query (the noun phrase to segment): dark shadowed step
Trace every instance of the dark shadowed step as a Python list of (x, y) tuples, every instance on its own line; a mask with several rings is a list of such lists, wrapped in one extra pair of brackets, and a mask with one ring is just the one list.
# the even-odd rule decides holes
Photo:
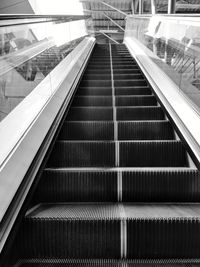
[(113, 119), (113, 113), (112, 108), (89, 107), (75, 107), (71, 108), (67, 117), (66, 120), (73, 121), (104, 121), (108, 120), (108, 121)]
[(77, 97), (78, 95), (85, 96), (90, 96), (88, 95), (99, 96), (97, 95), (102, 96), (100, 95), (105, 96), (112, 95), (112, 91), (111, 87), (106, 87), (108, 88), (102, 87), (94, 87), (90, 88), (86, 87), (79, 87), (78, 91), (77, 92)]
[(76, 122), (65, 122), (59, 134), (58, 139), (61, 140), (113, 140), (114, 138), (114, 123), (110, 121), (95, 121), (93, 122), (89, 121), (85, 121), (83, 122), (80, 121)]
[(163, 110), (159, 107), (127, 107), (129, 108), (122, 107), (118, 107), (117, 110), (117, 120), (125, 121), (132, 120), (164, 120), (164, 115)]
[(78, 170), (56, 169), (46, 169), (43, 173), (42, 177), (36, 191), (35, 199), (37, 203), (44, 202), (117, 202), (118, 197), (117, 186), (117, 171), (96, 170)]
[(132, 87), (115, 87), (115, 93), (116, 97), (118, 95), (151, 95), (152, 93), (150, 88), (146, 86), (134, 86)]
[(116, 106), (157, 106), (157, 101), (155, 97), (153, 96), (134, 96), (129, 95), (125, 96), (116, 96)]
[(119, 122), (118, 125), (118, 136), (119, 140), (170, 140), (175, 138), (174, 136), (173, 129), (169, 121), (135, 121), (131, 122)]
[(85, 142), (75, 141), (57, 141), (54, 147), (48, 162), (47, 165), (49, 167), (111, 167), (115, 165), (115, 146), (114, 142), (98, 142), (90, 141)]
[[(19, 240), (19, 245), (25, 256), (30, 258), (39, 257), (51, 258), (92, 259), (96, 258), (107, 259), (119, 259), (121, 251), (120, 232), (120, 224), (118, 207), (117, 205), (103, 204), (99, 205), (89, 204), (88, 205), (79, 203), (79, 205), (61, 204), (44, 204), (27, 213), (23, 226)], [(20, 239), (24, 241), (20, 243)]]
[(139, 169), (123, 171), (122, 174), (122, 201), (127, 202), (200, 202), (200, 174), (197, 169), (181, 168), (154, 168), (152, 169), (147, 169), (143, 170)]
[(181, 142), (179, 141), (136, 141), (134, 142), (131, 141), (127, 142), (123, 142), (119, 144), (120, 156), (120, 166), (123, 167), (187, 167), (188, 165), (186, 156), (186, 152)]
[(72, 106), (104, 106), (112, 106), (112, 97), (106, 96), (76, 96), (73, 101), (72, 104)]

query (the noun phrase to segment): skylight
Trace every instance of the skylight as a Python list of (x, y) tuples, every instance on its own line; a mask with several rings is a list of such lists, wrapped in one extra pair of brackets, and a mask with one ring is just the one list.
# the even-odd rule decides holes
[(36, 14), (54, 14), (78, 15), (83, 15), (83, 10), (82, 3), (79, 2), (79, 0), (29, 0), (29, 2), (31, 5), (33, 9)]

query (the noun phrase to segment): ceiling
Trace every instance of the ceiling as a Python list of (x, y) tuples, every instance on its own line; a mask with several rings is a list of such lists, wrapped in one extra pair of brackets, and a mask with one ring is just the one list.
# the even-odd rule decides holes
[[(87, 20), (87, 27), (90, 32), (95, 34), (97, 41), (101, 43), (108, 42), (109, 37), (118, 42), (123, 42), (124, 33), (123, 29), (125, 29), (125, 20), (126, 14), (132, 14), (132, 4), (133, 0), (101, 0), (103, 1), (95, 0), (79, 0), (82, 2), (84, 14), (86, 15), (90, 15), (93, 21)], [(112, 9), (114, 8), (118, 9), (119, 11)], [(113, 7), (109, 7), (109, 5)]]
[[(87, 20), (86, 25), (89, 33), (94, 33), (98, 43), (104, 43), (109, 41), (114, 42), (121, 42), (123, 41), (125, 25), (125, 17), (129, 14), (133, 14), (133, 2), (138, 3), (138, 0), (80, 0), (83, 6), (84, 15), (88, 15), (91, 16), (91, 19)], [(176, 0), (176, 13), (200, 13), (200, 0)], [(168, 5), (168, 0), (154, 0), (156, 5), (156, 13), (167, 13)], [(143, 0), (143, 3), (151, 3), (151, 0)]]

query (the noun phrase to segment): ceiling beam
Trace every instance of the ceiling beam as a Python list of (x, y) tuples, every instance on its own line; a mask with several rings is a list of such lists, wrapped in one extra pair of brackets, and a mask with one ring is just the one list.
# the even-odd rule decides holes
[[(113, 2), (114, 4), (117, 3), (121, 3), (123, 1), (123, 3), (127, 4), (127, 3), (131, 4), (133, 0), (113, 0), (109, 0), (109, 2)], [(99, 3), (103, 0), (80, 0), (78, 1), (85, 3), (83, 2), (94, 3)]]
[(117, 8), (116, 8), (109, 4), (103, 1), (101, 1), (102, 4), (107, 6), (114, 10), (115, 10), (122, 14), (126, 17), (128, 14), (122, 11)]
[(122, 27), (115, 21), (107, 15), (104, 13), (102, 14), (114, 24), (118, 27), (123, 31), (125, 31), (123, 27)]
[[(98, 10), (90, 9), (92, 10), (84, 9), (83, 10), (84, 12), (95, 13), (110, 12), (116, 13), (119, 11), (113, 10)], [(122, 13), (123, 11), (126, 15), (131, 14), (131, 10), (121, 10)]]
[(119, 44), (119, 42), (118, 42), (111, 37), (105, 33), (103, 32), (99, 32), (102, 34), (106, 37), (112, 41), (117, 44)]

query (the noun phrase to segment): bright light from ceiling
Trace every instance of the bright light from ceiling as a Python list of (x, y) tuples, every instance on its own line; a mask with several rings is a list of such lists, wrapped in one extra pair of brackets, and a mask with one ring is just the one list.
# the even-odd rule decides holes
[(33, 9), (36, 14), (55, 14), (60, 15), (58, 14), (73, 15), (83, 15), (83, 10), (82, 3), (79, 2), (79, 0), (29, 0), (30, 3)]
[[(31, 29), (40, 41), (46, 37), (52, 37), (56, 45), (59, 46), (63, 44), (71, 41), (77, 38), (87, 35), (85, 23), (82, 19), (82, 21), (78, 20), (79, 21), (74, 21), (66, 23), (56, 24), (51, 23), (38, 25), (30, 25)], [(58, 14), (66, 15), (83, 15), (83, 10), (82, 3), (79, 2), (79, 0), (29, 0), (30, 3), (35, 13), (36, 14), (60, 15)]]

